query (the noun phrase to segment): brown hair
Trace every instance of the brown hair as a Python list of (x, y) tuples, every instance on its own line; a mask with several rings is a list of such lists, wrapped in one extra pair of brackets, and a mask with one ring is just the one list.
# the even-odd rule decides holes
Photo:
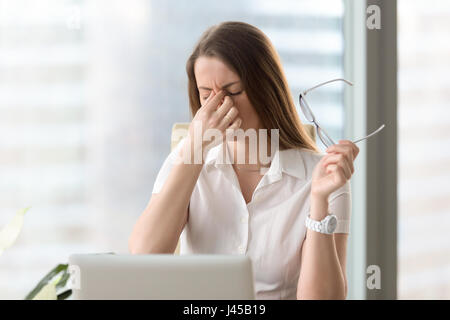
[(255, 109), (264, 127), (269, 130), (270, 137), (270, 129), (279, 129), (279, 146), (280, 150), (292, 148), (304, 148), (318, 152), (317, 146), (307, 133), (301, 122), (290, 94), (279, 56), (268, 37), (259, 29), (249, 24), (241, 22), (229, 21), (212, 26), (205, 31), (196, 45), (186, 64), (186, 69), (188, 77), (188, 91), (191, 114), (194, 115), (201, 106), (194, 70), (195, 61), (201, 56), (214, 57), (219, 59), (235, 72), (239, 77), (250, 102)]

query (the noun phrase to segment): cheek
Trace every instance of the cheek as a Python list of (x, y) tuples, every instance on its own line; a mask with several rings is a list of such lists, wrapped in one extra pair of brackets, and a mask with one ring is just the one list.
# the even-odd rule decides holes
[(235, 105), (242, 116), (249, 116), (257, 114), (254, 108), (251, 104), (249, 100), (245, 97), (244, 96), (242, 97), (238, 97), (240, 98), (234, 100)]

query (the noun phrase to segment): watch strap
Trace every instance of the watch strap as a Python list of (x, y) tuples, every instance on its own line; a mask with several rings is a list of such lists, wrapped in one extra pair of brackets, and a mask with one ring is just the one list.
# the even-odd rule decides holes
[(314, 231), (321, 233), (323, 233), (323, 225), (321, 221), (318, 221), (311, 219), (309, 213), (308, 215), (305, 222), (307, 228), (308, 228)]
[(305, 221), (305, 224), (307, 228), (320, 233), (327, 234), (331, 234), (325, 229), (327, 229), (325, 224), (330, 220), (330, 216), (335, 216), (331, 214), (328, 214), (325, 218), (320, 221), (317, 221), (310, 218), (310, 214), (309, 213)]

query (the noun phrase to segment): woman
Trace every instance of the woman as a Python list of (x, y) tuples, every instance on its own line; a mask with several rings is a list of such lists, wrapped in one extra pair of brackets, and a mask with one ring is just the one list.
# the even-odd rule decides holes
[[(137, 222), (129, 239), (129, 247), (132, 254), (161, 253), (173, 253), (180, 237), (181, 245), (180, 254), (195, 253), (247, 254), (253, 262), (256, 299), (345, 299), (347, 292), (346, 267), (346, 252), (351, 206), (349, 181), (354, 171), (353, 162), (360, 149), (351, 141), (343, 140), (327, 149), (327, 154), (320, 154), (303, 128), (290, 95), (279, 57), (269, 39), (256, 27), (240, 22), (225, 22), (208, 29), (201, 37), (187, 63), (189, 102), (193, 117), (188, 134), (169, 155), (158, 174), (149, 203)], [(271, 141), (270, 129), (277, 129), (279, 148), (273, 153), (269, 151), (272, 161), (264, 174), (260, 172), (264, 165), (259, 158), (256, 164), (248, 162), (250, 150), (249, 140), (219, 139), (205, 140), (195, 144), (195, 128), (200, 128), (202, 136), (209, 130), (224, 133), (233, 132), (238, 129), (269, 129), (269, 136), (258, 135), (256, 139)], [(337, 227), (331, 235), (305, 226), (306, 217), (320, 222), (331, 214), (337, 216)], [(229, 159), (230, 150), (245, 150), (245, 163), (239, 164), (236, 160), (237, 152)], [(200, 161), (173, 161), (181, 158), (193, 160), (195, 152), (201, 152)], [(222, 163), (224, 150), (231, 163)]]

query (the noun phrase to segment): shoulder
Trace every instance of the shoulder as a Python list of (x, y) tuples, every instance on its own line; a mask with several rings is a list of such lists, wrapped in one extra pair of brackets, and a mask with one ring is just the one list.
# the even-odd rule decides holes
[(287, 174), (298, 178), (301, 180), (310, 180), (312, 177), (312, 173), (316, 165), (324, 155), (314, 151), (306, 149), (298, 148), (293, 148), (289, 149), (284, 149), (279, 152), (279, 158), (274, 158), (275, 160), (280, 162), (281, 168), (283, 172)]
[(297, 150), (298, 157), (300, 157), (303, 163), (303, 164), (305, 171), (305, 175), (307, 179), (311, 179), (312, 177), (312, 173), (317, 164), (325, 155), (324, 153), (314, 151), (309, 149), (304, 148), (295, 149)]
[(309, 164), (316, 165), (325, 154), (326, 153), (318, 152), (309, 149), (303, 148), (299, 148), (297, 149), (296, 149), (302, 158), (305, 163), (305, 164)]

